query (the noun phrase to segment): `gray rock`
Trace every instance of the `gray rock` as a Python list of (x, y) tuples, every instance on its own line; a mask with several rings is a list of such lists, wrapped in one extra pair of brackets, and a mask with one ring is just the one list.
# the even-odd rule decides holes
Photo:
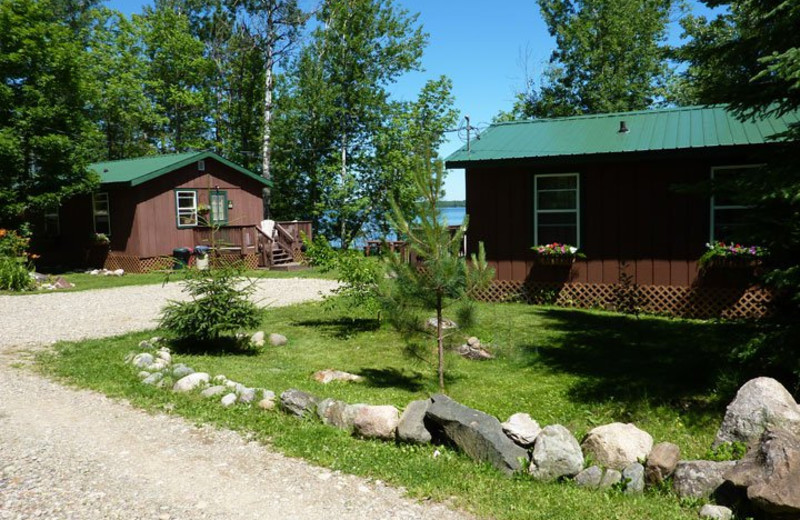
[(645, 470), (643, 465), (637, 462), (629, 465), (622, 471), (622, 478), (626, 481), (624, 492), (628, 494), (640, 493), (644, 491), (644, 474)]
[(143, 350), (151, 350), (155, 348), (153, 344), (149, 341), (147, 340), (143, 340), (139, 342), (138, 347)]
[(242, 392), (238, 392), (238, 401), (242, 403), (250, 403), (254, 401), (256, 397), (256, 393), (255, 389), (249, 388), (245, 388)]
[(274, 409), (276, 405), (274, 399), (265, 399), (267, 398), (260, 400), (258, 403), (258, 407), (263, 410), (270, 410)]
[(622, 481), (622, 474), (620, 471), (613, 469), (607, 469), (603, 475), (599, 487), (602, 489), (607, 489), (612, 487)]
[(288, 339), (283, 335), (275, 333), (271, 333), (269, 336), (269, 341), (272, 346), (284, 346), (288, 344)]
[(759, 439), (766, 429), (774, 427), (787, 429), (796, 433), (800, 433), (800, 408), (791, 395), (779, 382), (771, 378), (761, 377), (749, 381), (740, 388), (735, 398), (728, 406), (722, 423), (714, 441), (714, 447), (724, 442), (743, 442), (748, 444)]
[(223, 393), (226, 392), (227, 388), (221, 385), (215, 385), (217, 386), (212, 386), (203, 390), (200, 395), (205, 398), (209, 398), (214, 397)]
[(228, 388), (234, 390), (235, 392), (237, 388), (242, 387), (244, 386), (239, 383), (231, 380), (226, 380), (223, 384)]
[(393, 440), (399, 421), (399, 411), (394, 406), (388, 405), (370, 406), (372, 405), (364, 405), (358, 409), (353, 422), (354, 432), (360, 436), (366, 438), (375, 438), (385, 440)]
[(528, 460), (527, 451), (513, 443), (503, 432), (500, 422), (495, 418), (484, 413), (467, 407), (441, 394), (436, 394), (431, 399), (431, 404), (426, 414), (426, 419), (437, 428), (437, 433), (457, 446), (470, 457), (481, 462), (488, 462), (505, 474), (510, 474), (522, 468), (520, 460)]
[(424, 423), (425, 416), (431, 403), (431, 400), (417, 400), (408, 404), (400, 417), (397, 429), (397, 439), (403, 442), (423, 444), (431, 443), (432, 437)]
[(576, 475), (574, 482), (580, 487), (590, 488), (594, 489), (599, 487), (603, 476), (603, 470), (598, 466), (592, 466), (585, 469)]
[(151, 374), (150, 372), (146, 371), (141, 371), (136, 375), (140, 378), (138, 379), (144, 379), (150, 376)]
[(494, 355), (479, 344), (475, 345), (463, 344), (455, 349), (459, 355), (466, 359), (482, 361), (494, 359)]
[(171, 352), (167, 349), (160, 349), (160, 350), (156, 352), (156, 356), (168, 364), (170, 364), (172, 360)]
[(174, 392), (188, 392), (194, 390), (210, 381), (210, 377), (208, 373), (199, 372), (187, 375), (175, 382), (173, 389)]
[(695, 461), (682, 461), (677, 464), (673, 477), (673, 488), (679, 497), (708, 498), (724, 483), (726, 475), (737, 463), (733, 461), (718, 462), (714, 461), (694, 460)]
[(363, 381), (363, 377), (358, 375), (342, 371), (330, 369), (327, 369), (316, 372), (313, 377), (316, 381), (323, 384), (327, 384), (334, 381), (355, 382), (359, 382)]
[(567, 476), (575, 476), (583, 469), (584, 459), (580, 446), (574, 436), (562, 425), (549, 425), (542, 430), (535, 442), (532, 454), (532, 460), (529, 470), (534, 478), (540, 480), (552, 480)]
[(536, 438), (542, 430), (538, 422), (532, 419), (528, 413), (515, 413), (508, 420), (501, 425), (503, 430), (509, 438), (517, 444), (523, 447), (529, 447), (533, 445)]
[(726, 476), (726, 480), (735, 486), (746, 489), (747, 496), (754, 505), (772, 517), (785, 518), (800, 518), (800, 437), (785, 429), (769, 429), (763, 434), (758, 443), (752, 447), (741, 461)]
[(473, 336), (467, 339), (467, 345), (472, 346), (480, 346), (480, 342), (478, 338)]
[(146, 353), (141, 353), (134, 356), (132, 360), (132, 364), (138, 368), (145, 368), (152, 364), (155, 359), (153, 355), (145, 352)]
[(276, 396), (276, 395), (273, 391), (264, 389), (263, 391), (262, 389), (262, 398), (264, 399), (275, 400)]
[(653, 445), (653, 439), (648, 433), (641, 430), (632, 424), (613, 423), (597, 427), (589, 431), (581, 446), (585, 455), (589, 456), (601, 466), (621, 470), (640, 460), (645, 461)]
[(141, 382), (148, 385), (155, 385), (161, 381), (163, 377), (163, 374), (159, 372), (154, 372), (147, 377)]
[(323, 423), (349, 432), (353, 432), (355, 416), (362, 405), (349, 405), (345, 402), (332, 399), (325, 399), (320, 401), (317, 407), (317, 413)]
[(179, 379), (195, 372), (193, 369), (181, 363), (179, 363), (172, 366), (172, 376)]
[(250, 341), (251, 344), (256, 347), (263, 347), (265, 344), (265, 335), (264, 331), (258, 331), (251, 336)]
[(318, 398), (312, 395), (296, 389), (290, 389), (283, 392), (280, 397), (280, 406), (286, 413), (300, 417), (310, 414), (314, 414), (317, 408)]
[(146, 370), (153, 372), (161, 371), (168, 367), (169, 363), (164, 360), (159, 358), (152, 363), (146, 367)]
[(213, 381), (221, 384), (225, 384), (228, 380), (226, 376), (221, 374), (216, 376), (213, 379)]
[(237, 398), (236, 394), (231, 392), (222, 397), (221, 401), (220, 401), (222, 406), (227, 408), (228, 407), (232, 406), (236, 403), (237, 399)]
[(657, 485), (673, 474), (676, 466), (680, 459), (680, 449), (677, 445), (667, 442), (663, 442), (654, 446), (648, 457), (645, 469), (645, 474), (646, 482), (651, 485)]
[[(442, 330), (454, 329), (458, 327), (457, 323), (446, 318), (442, 320)], [(434, 329), (438, 328), (437, 327), (438, 321), (436, 317), (431, 317), (426, 322), (427, 327)]]
[(731, 520), (733, 516), (732, 510), (726, 507), (717, 505), (706, 504), (700, 509), (699, 514), (700, 518), (712, 520)]

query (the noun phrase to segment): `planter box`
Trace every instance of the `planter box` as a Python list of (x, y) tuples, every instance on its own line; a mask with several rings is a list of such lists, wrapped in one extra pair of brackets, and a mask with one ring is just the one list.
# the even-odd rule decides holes
[(576, 257), (573, 255), (537, 255), (536, 260), (536, 264), (544, 266), (568, 266), (572, 265), (575, 261)]

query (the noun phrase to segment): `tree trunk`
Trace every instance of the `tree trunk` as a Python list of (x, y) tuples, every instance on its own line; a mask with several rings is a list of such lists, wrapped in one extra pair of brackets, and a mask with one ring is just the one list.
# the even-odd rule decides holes
[[(272, 180), (271, 167), (271, 130), (273, 87), (274, 80), (273, 75), (274, 60), (273, 51), (273, 43), (270, 39), (267, 43), (265, 51), (266, 56), (265, 65), (265, 86), (263, 120), (262, 153), (262, 176), (267, 180)], [(271, 187), (265, 186), (262, 191), (263, 211), (264, 219), (271, 219)], [(271, 13), (268, 23), (268, 27), (272, 27)]]
[(437, 336), (438, 358), (438, 369), (439, 387), (441, 392), (445, 394), (444, 373), (444, 347), (443, 343), (442, 314), (442, 297), (437, 295)]

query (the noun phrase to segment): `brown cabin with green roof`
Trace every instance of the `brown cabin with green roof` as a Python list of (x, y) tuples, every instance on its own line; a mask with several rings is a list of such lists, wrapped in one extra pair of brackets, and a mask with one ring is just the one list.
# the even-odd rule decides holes
[[(735, 316), (760, 314), (769, 295), (752, 286), (753, 268), (699, 268), (698, 261), (710, 241), (728, 239), (738, 223), (747, 217), (747, 209), (729, 200), (715, 200), (704, 191), (685, 188), (707, 184), (711, 177), (755, 174), (774, 144), (770, 138), (798, 121), (797, 113), (746, 122), (739, 121), (721, 105), (607, 114), (495, 124), (446, 159), (447, 168), (465, 168), (468, 253), (476, 252), (479, 241), (484, 243), (489, 262), (496, 272), (496, 281), (487, 298), (517, 298), (585, 307), (619, 307), (635, 296), (637, 306), (648, 311), (695, 316)], [(534, 251), (532, 247), (556, 242), (577, 246), (582, 254), (576, 260), (547, 258)]]
[(212, 152), (188, 152), (97, 163), (89, 167), (100, 177), (100, 185), (94, 193), (78, 196), (66, 201), (57, 211), (46, 215), (34, 247), (41, 256), (38, 264), (43, 266), (121, 268), (130, 272), (139, 272), (171, 266), (174, 250), (182, 248), (192, 250), (197, 246), (215, 246), (217, 255), (243, 260), (250, 268), (293, 260), (292, 247), (299, 243), (299, 230), (311, 231), (305, 223), (286, 223), (278, 228), (286, 234), (277, 241), (275, 228), (267, 237), (261, 228), (263, 211), (262, 190), (270, 181)]

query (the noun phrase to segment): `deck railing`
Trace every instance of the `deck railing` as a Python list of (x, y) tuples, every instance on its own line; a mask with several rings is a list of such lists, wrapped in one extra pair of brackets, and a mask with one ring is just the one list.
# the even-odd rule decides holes
[(256, 253), (258, 249), (258, 239), (255, 226), (239, 225), (228, 225), (220, 227), (200, 227), (194, 228), (194, 239), (196, 245), (204, 245), (212, 247), (219, 251), (238, 252), (244, 255)]

